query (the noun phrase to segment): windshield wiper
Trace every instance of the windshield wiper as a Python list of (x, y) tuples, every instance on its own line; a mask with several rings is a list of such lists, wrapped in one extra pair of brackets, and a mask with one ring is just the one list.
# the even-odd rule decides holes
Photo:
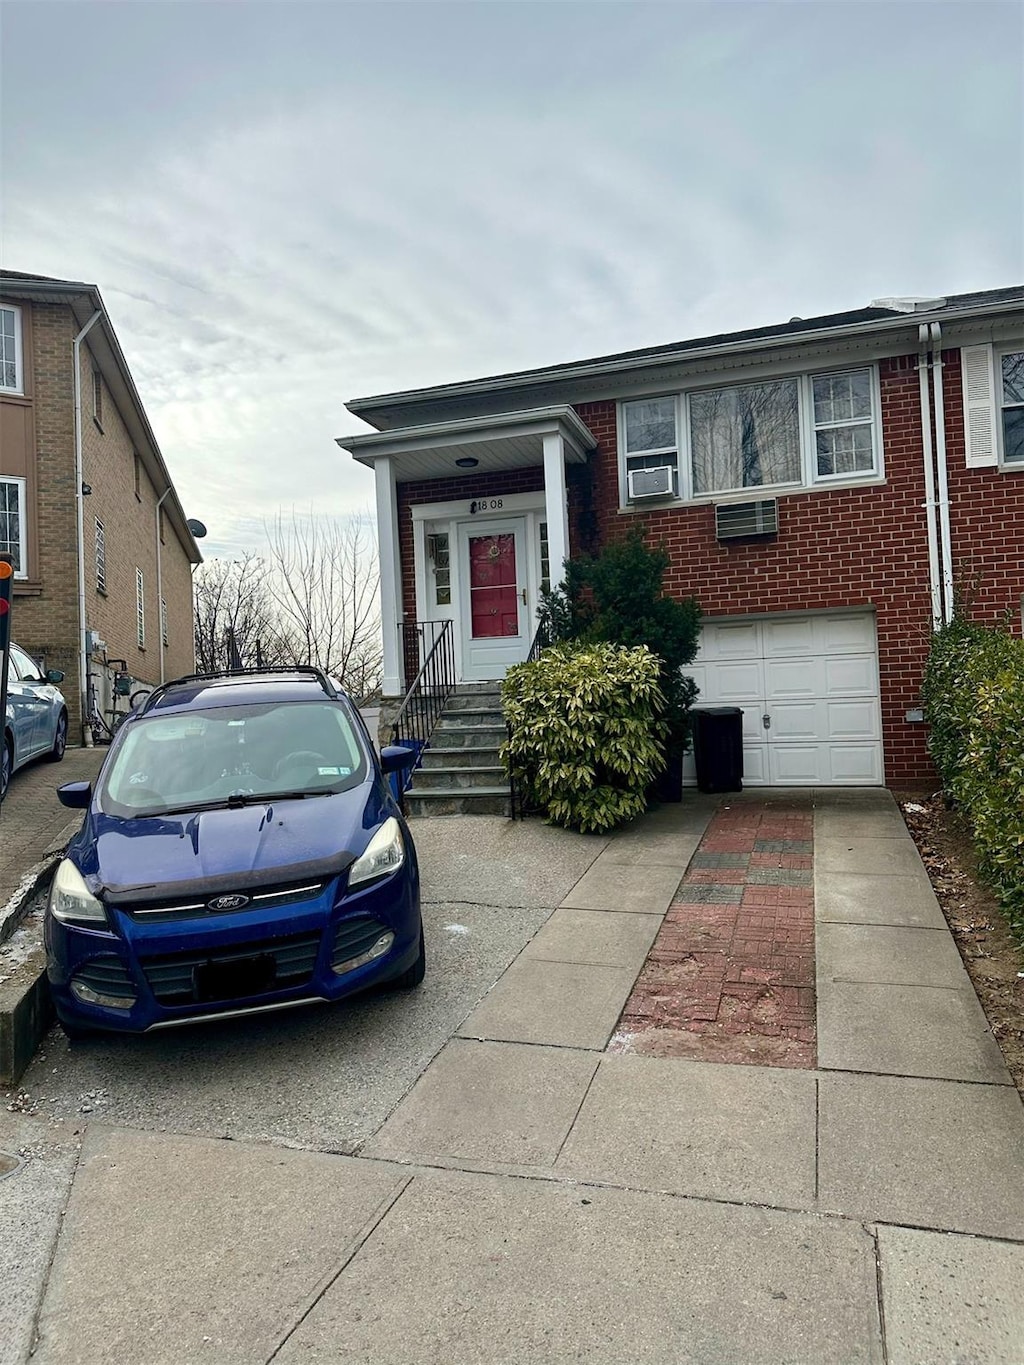
[(324, 796), (332, 794), (329, 788), (301, 789), (281, 791), (269, 793), (257, 793), (239, 792), (230, 794), (224, 801), (225, 806), (230, 809), (239, 808), (255, 804), (268, 804), (280, 800), (303, 799), (310, 797)]
[(196, 802), (177, 806), (153, 807), (137, 811), (128, 817), (133, 820), (187, 814), (226, 807), (226, 799), (220, 798), (212, 801)]
[(282, 800), (303, 799), (310, 797), (327, 796), (333, 794), (330, 788), (285, 791), (269, 793), (258, 793), (238, 792), (212, 801), (198, 802), (178, 806), (158, 807), (142, 810), (134, 813), (129, 818), (134, 820), (195, 813), (218, 809), (241, 809), (250, 805), (267, 804)]

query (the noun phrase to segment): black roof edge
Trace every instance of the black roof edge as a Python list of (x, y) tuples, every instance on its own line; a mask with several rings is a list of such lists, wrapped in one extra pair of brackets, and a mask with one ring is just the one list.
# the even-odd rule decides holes
[(450, 390), (496, 385), (534, 379), (538, 382), (570, 375), (575, 371), (626, 362), (684, 355), (689, 351), (770, 339), (798, 339), (803, 333), (845, 329), (874, 322), (903, 320), (909, 325), (914, 319), (940, 316), (946, 313), (1004, 304), (1024, 304), (1024, 284), (998, 289), (946, 296), (933, 307), (911, 311), (874, 305), (864, 308), (806, 318), (794, 318), (787, 322), (564, 362), (532, 369), (513, 371), (418, 388), (389, 392), (350, 400), (344, 406), (355, 415), (387, 404), (416, 401), (433, 396), (440, 397)]

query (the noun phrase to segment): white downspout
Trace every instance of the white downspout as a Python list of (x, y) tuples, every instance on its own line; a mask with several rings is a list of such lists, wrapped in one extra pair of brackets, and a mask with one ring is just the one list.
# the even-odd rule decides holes
[(920, 388), (921, 417), (924, 463), (925, 502), (928, 542), (929, 570), (929, 583), (932, 608), (932, 626), (935, 631), (942, 626), (943, 619), (938, 540), (935, 516), (935, 479), (934, 475), (929, 378), (929, 332), (927, 324), (919, 326), (919, 355), (918, 368)]
[(97, 310), (74, 339), (73, 348), (76, 501), (78, 550), (78, 581), (79, 653), (82, 741), (85, 747), (93, 747), (92, 731), (88, 721), (88, 653), (86, 641), (86, 582), (85, 577), (83, 463), (81, 368), (81, 343), (94, 325), (102, 317), (102, 310)]
[(940, 528), (942, 569), (945, 607), (945, 622), (952, 622), (955, 612), (953, 561), (952, 555), (947, 468), (947, 457), (942, 370), (941, 325), (934, 321), (930, 326), (935, 409), (936, 449), (938, 482), (937, 494)]
[(170, 485), (157, 501), (155, 515), (156, 558), (157, 572), (157, 613), (158, 647), (160, 666), (160, 675), (159, 679), (161, 686), (165, 681), (164, 632), (162, 581), (161, 528), (161, 508), (164, 501), (170, 494), (172, 490)]

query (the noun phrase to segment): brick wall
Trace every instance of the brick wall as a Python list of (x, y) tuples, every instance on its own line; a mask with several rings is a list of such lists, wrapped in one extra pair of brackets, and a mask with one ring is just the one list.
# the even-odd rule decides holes
[[(136, 449), (111, 393), (104, 385), (101, 428), (92, 417), (93, 365), (87, 346), (82, 347), (83, 437), (83, 477), (93, 490), (85, 503), (86, 589), (87, 624), (106, 641), (107, 657), (124, 659), (132, 677), (152, 685), (160, 681), (160, 621), (156, 551), (156, 505), (158, 496), (139, 457), (136, 476)], [(165, 651), (165, 676), (169, 678), (191, 671), (193, 659), (192, 602), (189, 561), (168, 517), (164, 514), (161, 553), (164, 598), (167, 603), (168, 645)], [(95, 555), (95, 518), (104, 524), (106, 553), (106, 593), (98, 590)], [(136, 569), (143, 571), (145, 646), (139, 648), (136, 605)]]
[[(69, 741), (77, 743), (81, 737), (79, 658), (78, 654), (77, 541), (74, 438), (73, 338), (76, 332), (70, 310), (64, 305), (19, 302), (24, 316), (31, 314), (31, 325), (25, 329), (26, 390), (33, 398), (36, 467), (34, 525), (39, 540), (29, 550), (31, 583), (15, 596), (12, 634), (31, 655), (43, 658), (46, 667), (62, 669), (66, 676), (61, 688), (69, 706)], [(29, 512), (29, 526), (33, 527), (33, 513)]]
[[(786, 494), (779, 497), (779, 535), (771, 541), (721, 544), (715, 540), (714, 508), (707, 504), (622, 513), (618, 509), (615, 403), (580, 403), (575, 409), (601, 443), (591, 462), (597, 530), (601, 541), (614, 539), (639, 522), (650, 540), (665, 542), (673, 559), (666, 586), (676, 596), (695, 595), (707, 617), (846, 607), (874, 607), (877, 623), (886, 781), (892, 787), (931, 781), (935, 775), (926, 751), (926, 728), (905, 720), (905, 711), (919, 704), (920, 681), (929, 641), (931, 617), (917, 357), (907, 356), (884, 361), (880, 368), (886, 483), (880, 486)], [(1024, 581), (1024, 474), (966, 470), (958, 352), (947, 353), (944, 373), (954, 558), (961, 570), (973, 562), (980, 578), (970, 614), (991, 621), (1009, 607), (1019, 617)]]
[[(33, 432), (32, 470), (28, 471), (29, 582), (15, 585), (14, 636), (27, 651), (66, 673), (62, 689), (68, 705), (70, 742), (81, 742), (81, 684), (79, 675), (77, 523), (74, 424), (73, 342), (78, 329), (69, 306), (18, 300), (24, 322), (25, 399), (12, 401), (32, 410), (25, 429)], [(81, 350), (83, 478), (93, 491), (84, 501), (87, 625), (106, 639), (109, 657), (125, 658), (132, 676), (150, 682), (158, 682), (160, 625), (155, 552), (155, 492), (143, 470), (136, 498), (132, 440), (108, 389), (102, 388), (102, 431), (93, 420), (92, 360), (87, 339)], [(164, 655), (167, 677), (193, 670), (192, 590), (189, 558), (168, 521), (162, 549), (164, 596), (168, 604), (168, 647)], [(95, 560), (95, 517), (103, 521), (106, 534), (107, 594), (97, 592)], [(137, 647), (135, 567), (143, 569), (146, 599), (146, 650)]]
[[(934, 781), (935, 774), (926, 752), (926, 726), (905, 720), (906, 711), (919, 705), (921, 677), (930, 639), (931, 611), (917, 356), (902, 356), (881, 362), (880, 375), (885, 484), (779, 495), (779, 535), (772, 540), (721, 544), (716, 540), (714, 506), (705, 504), (619, 511), (616, 404), (609, 400), (575, 404), (575, 409), (599, 443), (587, 467), (570, 466), (570, 532), (573, 551), (590, 550), (640, 523), (649, 539), (666, 543), (672, 559), (666, 587), (677, 596), (695, 595), (707, 617), (844, 608), (873, 608), (877, 625), (886, 782), (895, 787)], [(993, 622), (1009, 612), (1014, 629), (1020, 633), (1024, 571), (1024, 471), (970, 470), (966, 468), (959, 351), (948, 351), (943, 356), (952, 543), (957, 576), (964, 585), (965, 610), (976, 619)], [(541, 490), (544, 471), (536, 468), (398, 485), (404, 613), (409, 622), (416, 616), (411, 507), (422, 503)]]
[(1008, 613), (1014, 633), (1021, 634), (1024, 591), (1024, 469), (968, 469), (966, 465), (960, 351), (943, 352), (943, 361), (952, 549), (963, 610), (975, 620), (993, 623)]

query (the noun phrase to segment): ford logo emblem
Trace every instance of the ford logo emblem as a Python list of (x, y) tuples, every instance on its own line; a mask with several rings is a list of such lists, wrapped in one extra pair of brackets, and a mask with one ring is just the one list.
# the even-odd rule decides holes
[(240, 909), (250, 903), (250, 897), (243, 894), (230, 894), (211, 898), (207, 904), (210, 911), (228, 911)]

